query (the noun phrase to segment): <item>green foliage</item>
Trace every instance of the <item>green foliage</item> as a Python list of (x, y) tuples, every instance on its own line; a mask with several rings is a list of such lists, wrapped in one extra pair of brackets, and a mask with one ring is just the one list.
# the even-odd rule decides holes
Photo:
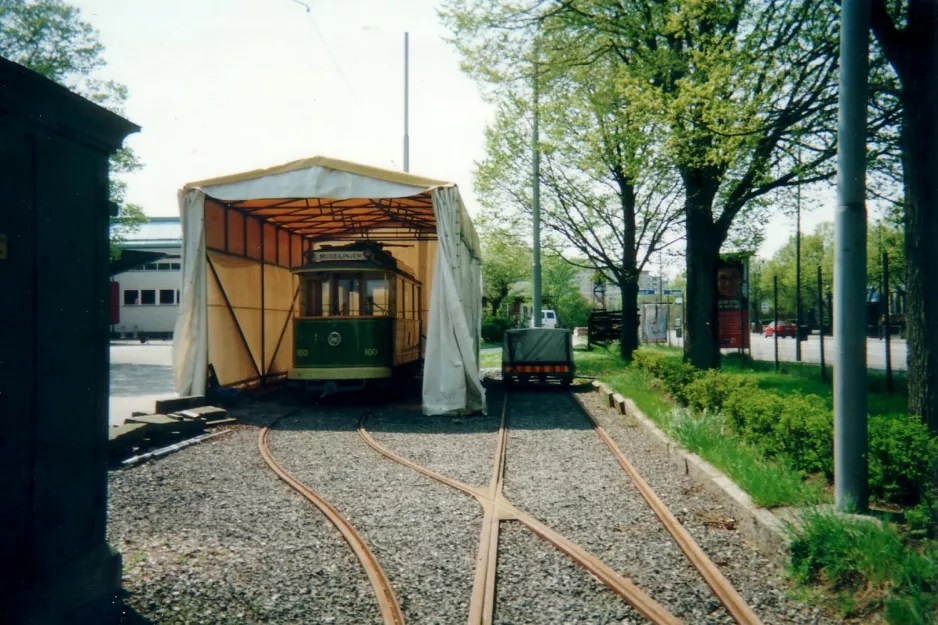
[(769, 508), (781, 506), (818, 504), (826, 500), (824, 492), (818, 485), (804, 482), (799, 472), (793, 469), (782, 459), (770, 460), (757, 448), (741, 442), (728, 435), (726, 422), (721, 414), (712, 412), (694, 413), (686, 409), (674, 409), (669, 418), (670, 432), (689, 450), (699, 455), (725, 473), (738, 485), (749, 494), (758, 505)]
[(684, 395), (689, 407), (702, 411), (719, 412), (723, 410), (725, 401), (733, 394), (747, 394), (755, 390), (755, 385), (749, 380), (736, 376), (727, 375), (715, 370), (708, 370), (703, 372), (690, 383), (684, 391)]
[(872, 495), (886, 499), (903, 502), (915, 501), (929, 482), (934, 468), (938, 463), (938, 438), (932, 437), (919, 418), (902, 415), (872, 416), (869, 421), (869, 487)]
[(577, 283), (577, 275), (581, 269), (566, 260), (562, 257), (553, 255), (545, 255), (542, 260), (542, 299), (544, 308), (553, 307), (563, 327), (569, 328), (586, 326), (591, 307), (589, 303), (580, 292)]
[(938, 607), (938, 545), (927, 542), (920, 550), (907, 545), (893, 527), (871, 521), (861, 521), (827, 513), (812, 512), (805, 515), (800, 524), (789, 527), (791, 558), (789, 573), (800, 584), (820, 584), (836, 594), (853, 599), (844, 603), (849, 616), (860, 616), (882, 609), (888, 623), (910, 625), (934, 623), (934, 616)]
[[(763, 266), (753, 266), (753, 285), (751, 291), (754, 306), (761, 306), (761, 302), (765, 301), (769, 303), (770, 311), (766, 313), (759, 312), (760, 319), (771, 320), (774, 314), (773, 285), (773, 277), (778, 276), (779, 293), (778, 298), (780, 319), (794, 319), (796, 314), (796, 266), (795, 239), (793, 235)], [(816, 308), (818, 302), (816, 268), (822, 266), (822, 297), (832, 289), (833, 277), (833, 223), (824, 221), (816, 227), (814, 234), (802, 234), (801, 251), (802, 283), (802, 302), (803, 310)], [(825, 318), (829, 317), (829, 311), (825, 311)], [(825, 299), (825, 310), (828, 303)]]
[(670, 352), (645, 348), (641, 348), (633, 354), (633, 366), (648, 372), (652, 376), (656, 378), (661, 387), (679, 402), (683, 404), (687, 403), (685, 392), (686, 388), (696, 377), (699, 372), (691, 365), (682, 361), (681, 355)]
[[(96, 73), (105, 67), (104, 49), (94, 28), (82, 19), (80, 10), (60, 0), (1, 0), (0, 5), (0, 56), (22, 65), (119, 114), (127, 97), (127, 88), (119, 83), (98, 78)], [(111, 258), (119, 257), (120, 250), (117, 243), (140, 226), (146, 219), (141, 208), (125, 202), (126, 185), (119, 177), (138, 170), (143, 166), (130, 148), (124, 147), (112, 156), (110, 163), (110, 200), (118, 204), (118, 216), (111, 220)]]
[(755, 390), (747, 393), (735, 393), (728, 397), (724, 403), (725, 410), (734, 430), (746, 439), (751, 440), (756, 440), (769, 437), (780, 420), (783, 404), (782, 398), (776, 394)]
[(830, 481), (833, 477), (833, 418), (830, 410), (822, 399), (814, 395), (796, 396), (785, 397), (783, 404), (779, 422), (774, 430), (774, 455), (789, 457), (797, 469), (809, 474), (821, 473)]
[(495, 316), (485, 317), (482, 323), (481, 334), (483, 341), (490, 343), (502, 343), (505, 331), (513, 326), (512, 320), (506, 317)]
[(483, 253), (482, 263), (483, 295), (490, 307), (492, 314), (497, 315), (509, 296), (515, 284), (530, 277), (531, 261), (531, 252), (528, 246), (517, 237), (516, 231), (493, 224), (490, 220), (483, 219), (478, 223)]

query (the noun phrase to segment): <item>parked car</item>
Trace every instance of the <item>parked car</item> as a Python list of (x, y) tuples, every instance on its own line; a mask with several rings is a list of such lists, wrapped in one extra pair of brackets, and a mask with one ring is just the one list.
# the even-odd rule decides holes
[[(779, 321), (777, 327), (778, 337), (783, 338), (789, 337), (794, 339), (797, 335), (797, 326), (787, 321)], [(770, 322), (765, 325), (762, 335), (768, 338), (774, 336), (776, 329), (774, 322)]]
[[(546, 309), (541, 310), (542, 317), (541, 322), (541, 328), (558, 328), (558, 320), (554, 310)], [(530, 322), (530, 327), (534, 327), (534, 320), (532, 315)]]

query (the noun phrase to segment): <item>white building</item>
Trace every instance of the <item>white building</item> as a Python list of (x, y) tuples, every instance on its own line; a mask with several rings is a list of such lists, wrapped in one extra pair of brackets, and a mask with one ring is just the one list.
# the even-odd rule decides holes
[(119, 245), (122, 249), (163, 254), (164, 256), (153, 262), (138, 266), (113, 276), (112, 280), (118, 283), (119, 311), (119, 322), (112, 325), (112, 335), (122, 338), (171, 338), (177, 317), (181, 283), (181, 263), (182, 231), (179, 217), (153, 217)]
[[(576, 280), (579, 291), (587, 301), (591, 302), (594, 309), (621, 310), (622, 306), (622, 300), (620, 288), (617, 284), (611, 283), (604, 284), (605, 292), (605, 306), (603, 306), (602, 296), (594, 292), (593, 279), (595, 272), (591, 270), (585, 270), (578, 273)], [(641, 271), (637, 285), (640, 290), (651, 290), (660, 289), (661, 280), (658, 276), (654, 276), (646, 271)]]

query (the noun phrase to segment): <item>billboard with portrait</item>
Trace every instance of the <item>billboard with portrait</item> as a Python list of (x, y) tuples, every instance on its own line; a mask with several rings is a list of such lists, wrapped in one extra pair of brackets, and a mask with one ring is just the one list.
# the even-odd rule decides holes
[(718, 315), (718, 339), (720, 348), (749, 348), (748, 279), (748, 258), (739, 256), (722, 256), (717, 266), (715, 274), (716, 303)]

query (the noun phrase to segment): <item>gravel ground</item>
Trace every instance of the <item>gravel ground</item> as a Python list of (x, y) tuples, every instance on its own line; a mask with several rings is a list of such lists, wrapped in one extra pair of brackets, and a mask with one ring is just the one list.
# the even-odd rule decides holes
[(377, 441), (389, 449), (429, 469), (463, 482), (472, 486), (488, 486), (494, 466), (498, 430), (501, 414), (501, 404), (490, 403), (489, 414), (457, 418), (438, 417), (428, 418), (421, 415), (419, 405), (415, 405), (406, 413), (399, 409), (383, 409), (374, 411), (366, 422), (366, 428)]
[(338, 533), (316, 509), (282, 483), (264, 463), (257, 450), (258, 429), (245, 427), (153, 462), (110, 473), (108, 541), (123, 553), (125, 603), (144, 618), (156, 623), (345, 623), (354, 625), (381, 622), (371, 586), (356, 558)]
[(629, 625), (647, 622), (619, 597), (570, 559), (517, 523), (503, 522), (500, 528), (496, 594), (495, 624), (562, 624)]
[[(242, 425), (233, 432), (151, 463), (110, 473), (108, 540), (124, 554), (125, 603), (141, 617), (159, 623), (380, 623), (373, 591), (356, 557), (323, 515), (274, 476), (257, 453), (258, 428)], [(415, 401), (373, 406), (327, 405), (306, 408), (278, 423), (269, 438), (272, 453), (288, 470), (334, 505), (364, 537), (392, 582), (408, 624), (465, 622), (471, 593), (482, 513), (475, 500), (374, 453), (354, 431), (359, 415), (371, 413), (365, 425), (380, 443), (420, 464), (472, 485), (488, 484), (503, 396), (499, 387), (489, 387), (489, 416), (423, 418)], [(575, 400), (563, 392), (520, 392), (511, 394), (505, 492), (509, 500), (594, 553), (688, 623), (729, 623), (729, 618), (588, 424)], [(648, 482), (766, 623), (826, 623), (816, 612), (785, 597), (786, 585), (776, 567), (747, 547), (736, 531), (708, 526), (720, 518), (720, 505), (662, 457), (644, 433), (605, 407), (596, 393), (583, 393), (582, 397)], [(515, 522), (504, 522), (499, 543), (496, 623), (644, 623), (629, 605), (563, 555)], [(261, 425), (290, 408), (291, 398), (248, 405), (236, 411), (242, 423)]]
[[(365, 445), (355, 430), (359, 412), (318, 408), (304, 411), (279, 423), (269, 437), (271, 452), (294, 475), (319, 493), (346, 517), (367, 542), (392, 583), (407, 622), (417, 624), (464, 622), (467, 617), (482, 518), (481, 510), (475, 501), (452, 489), (382, 457)], [(431, 445), (434, 438), (425, 437)]]
[[(674, 467), (658, 450), (644, 429), (628, 426), (627, 419), (607, 407), (598, 393), (583, 393), (579, 396), (650, 486), (681, 522), (694, 539), (717, 565), (721, 572), (766, 623), (834, 623), (822, 616), (819, 610), (789, 598), (786, 591), (789, 587), (778, 567), (748, 547), (738, 531), (721, 527), (723, 509), (719, 501), (694, 485), (690, 478)], [(672, 540), (666, 549), (663, 542), (669, 535), (662, 529), (653, 542), (662, 544), (662, 549), (633, 551), (622, 540), (610, 542), (610, 563), (616, 556), (628, 559), (650, 557), (666, 574), (652, 577), (667, 585), (679, 577), (667, 564), (674, 554), (681, 554)], [(699, 614), (704, 607), (708, 613), (705, 621), (687, 615), (686, 622), (727, 622), (722, 608), (712, 611), (718, 603), (701, 581), (695, 588), (694, 596), (700, 596), (698, 606), (685, 606), (693, 614)], [(604, 523), (617, 523), (618, 531), (624, 536), (646, 526), (644, 520), (637, 524), (620, 520)], [(651, 591), (652, 596), (670, 608), (675, 598), (673, 591), (662, 595)], [(653, 514), (629, 480), (630, 491), (647, 511), (643, 519)], [(613, 457), (596, 435), (591, 434), (611, 462)], [(653, 590), (636, 575), (632, 580), (647, 591)], [(701, 587), (706, 594), (706, 599), (696, 589)], [(679, 599), (679, 605), (684, 606), (686, 601)]]

